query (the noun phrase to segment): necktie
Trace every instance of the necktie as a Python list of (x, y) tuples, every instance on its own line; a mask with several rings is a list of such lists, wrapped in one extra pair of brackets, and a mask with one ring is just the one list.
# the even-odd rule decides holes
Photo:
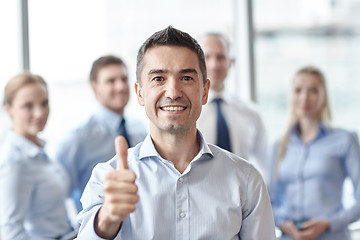
[(121, 136), (123, 136), (126, 140), (128, 144), (129, 148), (130, 146), (131, 148), (129, 139), (125, 125), (125, 120), (123, 117), (122, 119), (119, 126), (118, 130), (118, 134)]
[(220, 147), (229, 151), (231, 151), (231, 147), (229, 131), (228, 126), (226, 122), (226, 120), (221, 110), (221, 104), (222, 100), (221, 98), (220, 98), (213, 99), (217, 106), (217, 145)]

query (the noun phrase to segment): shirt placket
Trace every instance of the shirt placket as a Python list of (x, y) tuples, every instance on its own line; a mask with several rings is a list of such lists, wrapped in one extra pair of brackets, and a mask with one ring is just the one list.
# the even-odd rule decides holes
[(187, 178), (184, 176), (180, 176), (177, 181), (176, 188), (176, 240), (190, 239), (189, 236), (189, 202)]
[(309, 147), (308, 145), (303, 145), (301, 151), (301, 153), (299, 157), (299, 165), (298, 170), (299, 168), (298, 177), (299, 178), (298, 185), (298, 196), (297, 203), (298, 201), (297, 208), (297, 214), (296, 214), (300, 219), (298, 220), (302, 220), (304, 217), (304, 208), (306, 196), (305, 195), (305, 181), (304, 170), (307, 158), (308, 157)]

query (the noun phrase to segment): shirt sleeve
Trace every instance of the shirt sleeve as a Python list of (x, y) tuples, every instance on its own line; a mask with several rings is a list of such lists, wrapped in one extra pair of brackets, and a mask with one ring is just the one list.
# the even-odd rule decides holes
[(253, 168), (249, 172), (247, 190), (245, 202), (243, 205), (243, 219), (241, 229), (239, 235), (240, 239), (267, 240), (272, 239), (276, 240), (275, 231), (274, 220), (268, 192), (264, 182), (259, 172)]
[(345, 169), (347, 174), (350, 178), (354, 187), (354, 192), (355, 204), (351, 207), (340, 212), (329, 219), (330, 227), (330, 231), (335, 231), (346, 228), (348, 224), (352, 223), (360, 218), (360, 150), (358, 138), (355, 134), (350, 134), (349, 137), (350, 143), (344, 158)]
[(58, 144), (58, 148), (56, 150), (55, 157), (56, 161), (60, 163), (67, 172), (70, 178), (70, 188), (69, 197), (72, 192), (80, 183), (78, 178), (79, 174), (78, 172), (79, 166), (78, 166), (84, 156), (83, 157), (82, 150), (82, 145), (78, 143), (81, 142), (75, 135), (75, 133), (71, 133), (64, 138), (61, 143)]
[(256, 131), (255, 140), (252, 151), (252, 154), (255, 160), (254, 162), (256, 167), (258, 168), (262, 175), (266, 183), (269, 181), (269, 177), (270, 173), (269, 171), (268, 152), (268, 142), (266, 129), (264, 124), (259, 114), (257, 113), (256, 113), (254, 121), (256, 124)]
[(34, 239), (26, 233), (26, 231), (24, 227), (25, 219), (28, 213), (33, 192), (34, 186), (32, 179), (29, 175), (28, 169), (22, 161), (16, 161), (15, 159), (11, 159), (3, 165), (1, 171), (0, 191), (1, 213), (1, 224), (2, 238), (16, 240), (29, 240)]
[[(105, 163), (101, 163), (95, 167), (88, 183), (81, 198), (81, 202), (83, 206), (83, 210), (78, 214), (78, 222), (80, 223), (80, 227), (77, 239), (80, 240), (86, 240), (90, 239), (95, 240), (104, 240), (100, 237), (96, 234), (94, 227), (95, 218), (99, 210), (103, 203), (104, 194), (103, 189), (103, 183), (105, 176), (108, 172), (112, 170), (110, 166)], [(115, 238), (115, 240), (121, 240), (120, 234), (122, 234), (120, 230), (118, 234)]]

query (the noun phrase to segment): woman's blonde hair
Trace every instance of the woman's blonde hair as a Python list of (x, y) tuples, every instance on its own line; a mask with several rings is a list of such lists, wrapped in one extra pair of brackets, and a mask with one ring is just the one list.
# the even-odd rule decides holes
[(41, 76), (33, 74), (27, 71), (26, 71), (17, 75), (10, 79), (8, 83), (6, 84), (4, 92), (4, 98), (3, 102), (4, 106), (6, 104), (11, 105), (17, 91), (21, 88), (28, 84), (37, 83), (45, 86), (46, 90), (47, 89), (47, 85), (45, 81)]
[[(323, 73), (317, 68), (313, 66), (305, 66), (297, 71), (294, 77), (294, 79), (299, 75), (304, 74), (308, 74), (316, 76), (319, 80), (324, 90), (324, 107), (321, 114), (321, 120), (324, 125), (328, 127), (332, 126), (331, 125), (331, 113), (329, 104), (325, 78)], [(285, 131), (279, 142), (277, 152), (277, 161), (279, 164), (285, 155), (286, 150), (286, 146), (289, 140), (290, 132), (293, 126), (298, 123), (298, 119), (295, 113), (295, 110), (293, 105), (291, 105), (290, 110), (290, 118)]]

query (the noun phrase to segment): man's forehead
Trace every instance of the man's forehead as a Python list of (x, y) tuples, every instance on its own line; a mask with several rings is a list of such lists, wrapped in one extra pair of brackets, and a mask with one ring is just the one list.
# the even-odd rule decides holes
[(97, 76), (97, 77), (112, 76), (117, 76), (119, 75), (124, 76), (128, 76), (128, 72), (126, 66), (117, 64), (110, 64), (103, 67), (104, 68), (99, 69)]
[[(200, 63), (197, 55), (194, 51), (186, 47), (180, 46), (164, 45), (159, 46), (155, 46), (148, 48), (144, 54), (142, 71), (141, 72), (141, 79), (144, 80), (151, 76), (155, 74), (186, 74), (184, 73), (192, 74), (196, 74), (199, 78), (203, 78), (202, 72), (200, 67)], [(178, 51), (180, 50), (185, 52), (190, 55), (185, 54), (186, 58), (181, 54), (183, 57), (179, 62), (177, 58), (180, 52), (172, 54), (168, 54), (172, 51)], [(162, 48), (167, 48), (167, 58), (159, 51), (155, 51)], [(170, 60), (168, 59), (170, 56)]]
[(228, 55), (229, 51), (229, 49), (227, 43), (226, 44), (225, 40), (218, 36), (214, 36), (210, 35), (211, 36), (204, 37), (204, 38), (201, 42), (201, 46), (203, 50), (205, 55), (212, 53), (221, 53), (224, 55)]

